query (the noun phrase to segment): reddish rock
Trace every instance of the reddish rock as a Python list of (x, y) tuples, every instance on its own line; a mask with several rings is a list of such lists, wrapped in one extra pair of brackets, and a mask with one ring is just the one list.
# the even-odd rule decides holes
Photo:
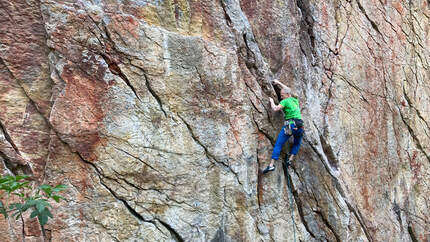
[[(52, 205), (54, 217), (46, 226), (51, 241), (126, 241), (130, 240), (224, 241), (297, 240), (308, 241), (403, 241), (428, 239), (428, 202), (430, 112), (428, 76), (429, 12), (427, 1), (350, 1), (331, 3), (324, 1), (227, 0), (223, 1), (101, 1), (95, 4), (90, 1), (19, 0), (0, 3), (0, 28), (0, 164), (3, 174), (10, 172), (33, 174), (37, 183), (67, 184), (66, 200)], [(270, 84), (276, 78), (298, 93), (306, 130), (302, 146), (286, 176), (279, 160), (273, 173), (262, 176), (261, 170), (268, 164), (272, 148), (282, 124), (282, 114), (271, 112), (268, 100), (279, 96), (279, 89)], [(18, 222), (0, 226), (0, 241), (21, 240), (21, 226)], [(25, 220), (25, 240), (42, 240), (36, 223)], [(287, 177), (292, 179), (293, 206), (290, 205)]]

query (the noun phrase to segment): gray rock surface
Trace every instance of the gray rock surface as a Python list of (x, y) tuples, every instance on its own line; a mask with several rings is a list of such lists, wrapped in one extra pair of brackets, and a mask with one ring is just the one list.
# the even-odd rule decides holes
[[(165, 0), (161, 1), (96, 0), (0, 0), (0, 167), (1, 173), (31, 173), (39, 182), (68, 184), (67, 200), (53, 207), (54, 217), (47, 225), (48, 237), (53, 241), (295, 241), (301, 241), (430, 241), (429, 186), (430, 144), (429, 25), (430, 7), (428, 1), (397, 1), (221, 0)], [(291, 168), (285, 173), (279, 160), (275, 172), (263, 176), (260, 172), (268, 164), (272, 148), (282, 124), (282, 114), (271, 111), (268, 98), (278, 100), (279, 90), (270, 83), (276, 78), (299, 93), (306, 131), (302, 147)], [(0, 220), (0, 241), (42, 241), (41, 230), (33, 219), (18, 222)], [(293, 206), (291, 211), (287, 177), (292, 180)]]

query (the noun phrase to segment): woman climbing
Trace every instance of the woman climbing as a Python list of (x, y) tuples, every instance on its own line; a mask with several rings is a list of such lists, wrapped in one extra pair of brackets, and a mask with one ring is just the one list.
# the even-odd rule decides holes
[(273, 81), (273, 83), (278, 85), (282, 88), (280, 93), (282, 100), (279, 105), (275, 105), (275, 104), (272, 98), (270, 98), (270, 102), (272, 110), (276, 111), (283, 110), (285, 119), (284, 125), (281, 130), (277, 138), (272, 154), (270, 163), (263, 172), (264, 173), (275, 170), (274, 162), (279, 159), (280, 153), (284, 144), (292, 135), (294, 138), (294, 142), (288, 156), (285, 160), (287, 168), (291, 163), (293, 157), (298, 153), (304, 133), (303, 122), (301, 115), (298, 99), (296, 95), (292, 93), (291, 89), (277, 80)]

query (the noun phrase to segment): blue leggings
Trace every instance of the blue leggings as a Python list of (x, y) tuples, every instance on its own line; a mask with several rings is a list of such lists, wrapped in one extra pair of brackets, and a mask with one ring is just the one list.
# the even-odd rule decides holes
[[(283, 126), (277, 138), (272, 154), (272, 159), (277, 160), (279, 159), (279, 156), (283, 146), (285, 143), (290, 137), (290, 135), (286, 135), (284, 131), (285, 127), (286, 126)], [(292, 134), (294, 138), (294, 142), (290, 152), (290, 154), (295, 155), (298, 153), (301, 143), (303, 137), (304, 129), (302, 128), (295, 129), (295, 128), (294, 124), (291, 124), (292, 132)]]

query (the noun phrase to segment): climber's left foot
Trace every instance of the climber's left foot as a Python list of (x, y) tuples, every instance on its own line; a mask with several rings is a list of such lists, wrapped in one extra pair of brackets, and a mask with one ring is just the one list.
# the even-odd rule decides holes
[(263, 171), (263, 174), (265, 174), (270, 171), (274, 171), (275, 170), (275, 166), (269, 166), (271, 165), (267, 166)]

